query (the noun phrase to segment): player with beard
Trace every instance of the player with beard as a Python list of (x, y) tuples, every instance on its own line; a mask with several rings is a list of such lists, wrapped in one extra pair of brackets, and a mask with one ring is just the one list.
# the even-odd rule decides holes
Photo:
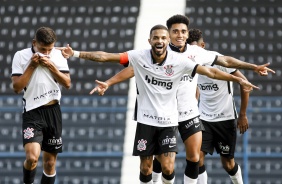
[[(186, 156), (186, 167), (184, 173), (184, 184), (196, 183), (197, 181), (199, 171), (198, 171), (200, 155), (200, 150), (202, 142), (202, 131), (204, 129), (200, 120), (199, 119), (198, 101), (196, 97), (197, 91), (197, 81), (198, 75), (192, 76), (188, 74), (184, 74), (179, 85), (177, 92), (177, 104), (179, 114), (178, 118), (179, 124), (179, 131), (185, 146)], [(189, 20), (186, 16), (180, 15), (174, 15), (167, 20), (167, 26), (169, 30), (170, 42), (168, 49), (177, 52), (186, 57), (190, 58), (194, 62), (201, 65), (219, 65), (230, 68), (239, 68), (253, 70), (261, 75), (265, 75), (268, 73), (260, 72), (259, 68), (263, 66), (267, 66), (268, 64), (263, 65), (258, 67), (258, 66), (244, 62), (232, 57), (219, 55), (196, 46), (192, 46), (186, 43), (189, 36), (188, 25), (189, 27)], [(154, 159), (153, 172), (153, 178), (155, 183), (159, 183), (161, 176), (161, 166), (157, 159)], [(266, 71), (274, 72), (271, 69)]]
[[(127, 64), (129, 61), (129, 66), (105, 82), (97, 81), (98, 85), (90, 93), (97, 91), (102, 96), (105, 90), (110, 86), (127, 79), (135, 75), (137, 90), (137, 97), (134, 118), (137, 122), (137, 125), (133, 151), (133, 155), (140, 157), (140, 183), (153, 183), (152, 176), (153, 157), (155, 154), (162, 166), (162, 179), (163, 183), (173, 183), (175, 178), (174, 167), (175, 156), (177, 152), (177, 138), (178, 116), (176, 95), (179, 83), (183, 75), (187, 73), (192, 77), (197, 73), (218, 79), (238, 82), (245, 86), (245, 90), (252, 90), (253, 85), (245, 80), (213, 68), (208, 68), (197, 64), (193, 62), (188, 58), (174, 52), (166, 50), (169, 43), (169, 36), (167, 28), (161, 25), (156, 25), (150, 31), (150, 35), (149, 42), (152, 49), (138, 50), (133, 50), (122, 53), (108, 53), (100, 51), (93, 52), (77, 51), (73, 51), (68, 45), (63, 52), (71, 56), (87, 59), (98, 62), (113, 62), (123, 64)], [(266, 70), (265, 65), (262, 70)]]

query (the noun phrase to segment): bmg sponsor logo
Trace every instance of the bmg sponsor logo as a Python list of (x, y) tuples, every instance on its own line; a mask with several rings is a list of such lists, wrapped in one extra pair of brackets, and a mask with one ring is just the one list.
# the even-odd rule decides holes
[(200, 89), (201, 90), (206, 90), (213, 91), (211, 90), (216, 91), (220, 88), (216, 85), (218, 84), (210, 83), (205, 83), (201, 84), (198, 84), (198, 86)]
[(176, 143), (177, 141), (175, 136), (174, 136), (171, 138), (170, 139), (167, 135), (166, 138), (162, 140), (162, 145), (176, 145)]
[(194, 77), (189, 76), (191, 75), (186, 74), (181, 77), (181, 81), (187, 81), (192, 82), (193, 78)]
[(164, 79), (160, 79), (152, 77), (153, 78), (149, 78), (147, 74), (145, 77), (145, 79), (147, 82), (148, 83), (154, 85), (163, 87), (169, 90), (172, 89), (173, 82), (170, 82)]
[(50, 139), (48, 139), (48, 144), (51, 145), (61, 145), (62, 143), (62, 138), (61, 137), (58, 139), (54, 139), (56, 138)]

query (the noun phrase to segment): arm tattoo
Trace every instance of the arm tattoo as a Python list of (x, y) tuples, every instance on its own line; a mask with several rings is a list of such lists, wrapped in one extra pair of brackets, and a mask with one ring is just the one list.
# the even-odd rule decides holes
[(96, 54), (91, 52), (81, 52), (79, 57), (83, 59), (95, 61), (102, 61), (102, 56), (100, 54)]

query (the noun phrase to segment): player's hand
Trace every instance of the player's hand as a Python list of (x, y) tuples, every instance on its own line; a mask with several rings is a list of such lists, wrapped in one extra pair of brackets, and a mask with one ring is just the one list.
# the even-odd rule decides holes
[(39, 67), (40, 61), (40, 57), (36, 52), (31, 58), (30, 66), (34, 67), (35, 69), (38, 65)]
[(66, 47), (56, 47), (56, 49), (61, 50), (61, 52), (64, 58), (68, 59), (69, 58), (72, 56), (73, 56), (73, 50), (69, 45), (68, 43)]
[(95, 80), (96, 84), (97, 83), (96, 87), (91, 90), (89, 94), (92, 94), (96, 92), (101, 96), (104, 95), (105, 91), (107, 90), (109, 86), (108, 85), (106, 82), (102, 82), (102, 81)]
[(244, 88), (242, 89), (246, 92), (251, 92), (255, 87), (255, 89), (259, 89), (260, 88), (254, 85), (248, 81), (244, 79), (240, 78), (242, 79), (239, 81), (239, 84)]
[(260, 65), (259, 64), (255, 70), (255, 73), (256, 71), (259, 75), (263, 76), (267, 76), (268, 74), (268, 72), (275, 73), (275, 71), (267, 67), (268, 65), (269, 67), (270, 63), (265, 63), (267, 64)]
[(237, 128), (239, 129), (240, 133), (240, 134), (244, 134), (247, 130), (249, 127), (248, 120), (246, 114), (244, 115), (239, 114), (239, 116), (237, 122)]
[(48, 56), (40, 56), (39, 60), (39, 64), (44, 67), (48, 67), (47, 68), (51, 66), (53, 64), (51, 60), (50, 60)]

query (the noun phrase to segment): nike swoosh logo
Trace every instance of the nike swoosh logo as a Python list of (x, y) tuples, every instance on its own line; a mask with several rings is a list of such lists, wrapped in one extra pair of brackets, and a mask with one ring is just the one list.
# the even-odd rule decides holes
[(145, 65), (142, 66), (145, 68), (150, 68)]
[(195, 125), (195, 128), (197, 128), (201, 125), (199, 124), (200, 125)]
[(58, 149), (62, 147), (62, 145), (58, 146), (56, 146), (55, 149)]
[(177, 145), (169, 145), (169, 148), (175, 147)]

